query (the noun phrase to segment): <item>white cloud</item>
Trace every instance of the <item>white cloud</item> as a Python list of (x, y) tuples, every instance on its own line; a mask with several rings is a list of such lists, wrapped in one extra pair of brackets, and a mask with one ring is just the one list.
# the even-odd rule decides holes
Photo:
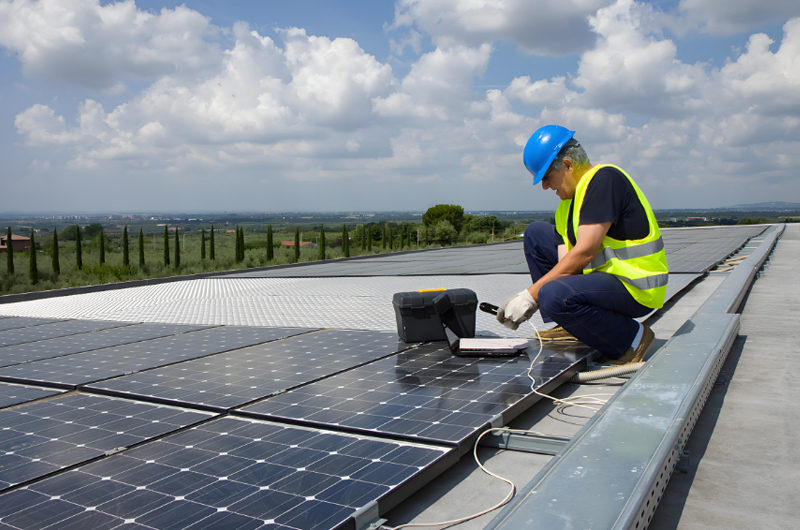
[(491, 45), (484, 44), (477, 48), (458, 46), (446, 49), (439, 47), (432, 51), (421, 56), (412, 66), (410, 71), (401, 82), (398, 91), (384, 98), (376, 98), (374, 106), (377, 114), (384, 117), (409, 117), (436, 120), (460, 119), (477, 98), (471, 89), (473, 79), (482, 75), (488, 65), (492, 49)]
[(446, 47), (461, 45), (476, 47), (486, 42), (509, 41), (514, 43), (527, 53), (550, 55), (563, 55), (582, 51), (593, 45), (594, 37), (587, 22), (587, 17), (596, 12), (598, 8), (611, 4), (613, 0), (564, 0), (557, 2), (518, 0), (397, 0), (395, 4), (395, 20), (392, 27), (415, 27), (431, 35), (435, 44)]
[(27, 77), (68, 82), (114, 92), (124, 89), (124, 78), (131, 77), (151, 80), (167, 74), (193, 76), (215, 68), (221, 60), (221, 53), (215, 41), (219, 31), (201, 14), (184, 6), (162, 10), (158, 15), (139, 10), (133, 0), (102, 5), (99, 0), (0, 0), (0, 45), (16, 53)]
[(670, 24), (673, 28), (683, 32), (689, 29), (695, 29), (714, 35), (730, 35), (743, 32), (753, 28), (757, 28), (765, 24), (784, 21), (788, 18), (800, 15), (800, 7), (796, 0), (681, 0), (677, 10), (678, 15), (674, 17)]

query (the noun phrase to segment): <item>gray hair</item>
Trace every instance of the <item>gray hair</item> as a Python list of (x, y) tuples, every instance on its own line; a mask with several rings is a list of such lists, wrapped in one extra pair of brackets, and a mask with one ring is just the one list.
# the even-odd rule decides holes
[(573, 138), (560, 150), (556, 158), (551, 166), (554, 170), (559, 171), (562, 169), (562, 163), (564, 159), (569, 159), (575, 167), (576, 169), (580, 169), (591, 164), (587, 154), (581, 145)]

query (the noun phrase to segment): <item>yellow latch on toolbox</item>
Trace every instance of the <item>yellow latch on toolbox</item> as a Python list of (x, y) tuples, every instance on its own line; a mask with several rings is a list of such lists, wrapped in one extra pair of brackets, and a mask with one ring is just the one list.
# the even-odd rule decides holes
[(423, 292), (429, 292), (444, 291), (448, 290), (445, 288), (434, 288), (430, 289), (421, 289), (416, 292), (418, 292), (422, 293)]

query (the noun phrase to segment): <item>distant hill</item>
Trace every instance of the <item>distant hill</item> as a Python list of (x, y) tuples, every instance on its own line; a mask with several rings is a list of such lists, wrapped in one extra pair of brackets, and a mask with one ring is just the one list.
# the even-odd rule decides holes
[(747, 204), (740, 204), (732, 206), (732, 208), (748, 210), (777, 210), (800, 209), (800, 203), (796, 203), (779, 201), (775, 201), (771, 202), (766, 202)]

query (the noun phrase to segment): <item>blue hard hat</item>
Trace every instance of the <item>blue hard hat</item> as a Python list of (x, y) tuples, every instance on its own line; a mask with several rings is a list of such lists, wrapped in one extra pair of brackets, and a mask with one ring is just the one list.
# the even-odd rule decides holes
[(556, 158), (559, 152), (570, 139), (574, 136), (575, 132), (559, 125), (547, 125), (538, 129), (530, 138), (526, 144), (523, 154), (523, 161), (525, 166), (531, 173), (534, 177), (533, 184), (534, 186), (540, 183), (550, 166)]

